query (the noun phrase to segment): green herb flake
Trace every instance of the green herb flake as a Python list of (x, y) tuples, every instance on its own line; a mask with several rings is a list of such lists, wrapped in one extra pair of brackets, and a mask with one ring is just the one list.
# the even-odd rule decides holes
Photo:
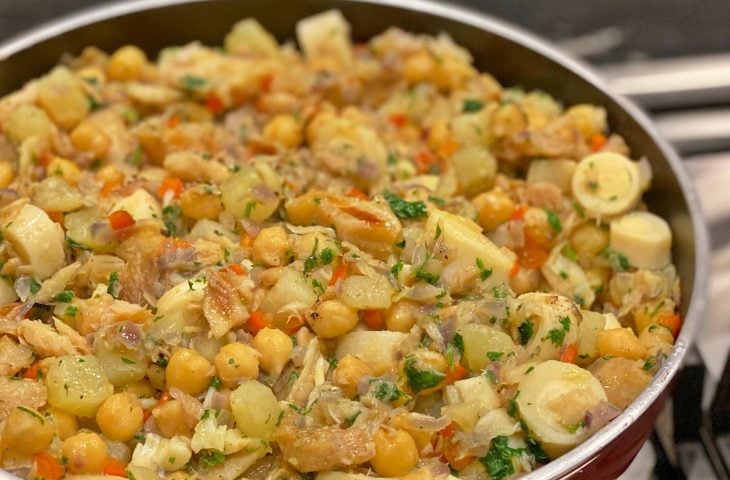
[(390, 207), (396, 216), (402, 219), (409, 219), (422, 218), (427, 216), (427, 205), (422, 201), (407, 202), (392, 192), (386, 191), (383, 196), (388, 202)]
[(215, 376), (211, 379), (210, 383), (210, 387), (214, 388), (216, 390), (220, 390), (221, 386), (222, 388), (222, 383), (219, 377)]
[(377, 385), (372, 395), (379, 400), (386, 402), (391, 402), (399, 399), (405, 395), (394, 383), (385, 381), (377, 381)]
[(570, 424), (566, 426), (566, 431), (567, 429), (568, 433), (574, 434), (585, 425), (583, 421), (582, 420), (573, 424)]
[(423, 265), (415, 270), (413, 275), (415, 279), (424, 281), (432, 285), (438, 282), (440, 276), (423, 270)]
[(45, 420), (44, 419), (41, 415), (34, 411), (30, 409), (23, 406), (17, 406), (16, 408), (21, 411), (32, 416), (38, 420), (41, 424), (45, 424)]
[(304, 266), (304, 272), (309, 273), (317, 267), (317, 255), (319, 240), (316, 236), (315, 239), (314, 244), (310, 255), (305, 259)]
[(334, 251), (330, 248), (324, 248), (320, 253), (319, 258), (322, 265), (327, 265), (331, 263), (333, 261), (334, 257)]
[(426, 370), (422, 370), (416, 367), (417, 360), (415, 356), (408, 356), (404, 364), (404, 372), (406, 376), (408, 385), (415, 394), (423, 390), (437, 386), (444, 380), (445, 374), (441, 372)]
[(362, 410), (358, 410), (357, 412), (350, 416), (346, 418), (343, 422), (343, 427), (348, 428), (354, 424), (358, 417), (362, 414)]
[(182, 213), (181, 209), (179, 205), (169, 205), (163, 209), (163, 222), (166, 229), (165, 234), (170, 237), (177, 235), (180, 229), (181, 225), (180, 218)]
[(466, 99), (463, 104), (462, 111), (465, 113), (472, 113), (480, 111), (483, 109), (484, 105), (482, 101), (473, 99)]
[(182, 89), (189, 91), (196, 91), (200, 90), (206, 86), (207, 82), (205, 78), (195, 75), (187, 74), (179, 78), (179, 84)]
[(56, 302), (68, 303), (72, 301), (75, 295), (74, 291), (68, 290), (64, 290), (53, 297), (53, 301)]
[(619, 266), (623, 271), (627, 271), (630, 270), (631, 266), (627, 257), (620, 253), (617, 253), (616, 256), (617, 261)]
[(498, 381), (494, 372), (490, 370), (485, 371), (485, 375), (490, 382), (495, 385), (499, 382)]
[(557, 213), (548, 209), (544, 209), (547, 215), (547, 219), (550, 226), (555, 233), (561, 233), (563, 229), (561, 221)]
[(462, 355), (464, 355), (464, 343), (463, 336), (459, 333), (455, 333), (452, 339), (448, 344), (453, 345), (456, 350)]
[(524, 322), (518, 327), (519, 341), (522, 346), (526, 345), (532, 337), (534, 332), (534, 323), (529, 319)]
[(578, 258), (577, 254), (571, 246), (571, 245), (566, 243), (566, 245), (562, 248), (561, 253), (568, 259), (573, 262), (577, 262)]
[(433, 195), (429, 195), (427, 198), (429, 201), (441, 207), (445, 206), (446, 202), (445, 200), (439, 197)]
[(481, 281), (485, 281), (487, 279), (492, 275), (493, 271), (491, 268), (486, 268), (484, 264), (482, 259), (478, 256), (476, 259), (476, 264), (479, 270), (480, 274), (480, 279)]
[(565, 334), (565, 329), (552, 329), (548, 331), (548, 332), (545, 338), (549, 340), (556, 346), (561, 346), (564, 340)]
[(513, 459), (520, 456), (526, 449), (508, 447), (508, 438), (505, 436), (499, 436), (492, 439), (490, 449), (485, 457), (480, 458), (480, 462), (484, 465), (489, 475), (490, 480), (501, 480), (515, 473)]
[(119, 273), (115, 271), (110, 274), (107, 287), (107, 293), (111, 295), (116, 299), (119, 292), (120, 285), (119, 284)]
[(487, 358), (491, 361), (497, 361), (505, 354), (502, 352), (494, 351), (491, 351), (487, 352)]
[(39, 292), (42, 286), (43, 285), (34, 278), (32, 278), (30, 282), (30, 291), (33, 295)]
[(78, 313), (78, 307), (72, 305), (68, 305), (64, 311), (64, 315), (70, 317), (75, 317)]
[(126, 357), (121, 357), (121, 360), (123, 363), (131, 365), (131, 364), (135, 364), (138, 363), (134, 360), (130, 359)]
[(393, 265), (390, 270), (390, 273), (397, 279), (399, 275), (402, 270), (404, 265), (402, 261), (399, 261)]
[(225, 462), (225, 455), (220, 452), (210, 452), (210, 451), (206, 454), (201, 456), (200, 460), (202, 464), (205, 468), (210, 468)]
[(655, 366), (656, 365), (656, 361), (655, 357), (650, 357), (645, 360), (645, 361), (642, 367), (643, 370), (648, 371), (652, 370)]

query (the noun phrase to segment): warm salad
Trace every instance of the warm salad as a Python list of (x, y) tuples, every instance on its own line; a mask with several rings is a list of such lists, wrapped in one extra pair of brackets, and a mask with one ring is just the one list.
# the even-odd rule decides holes
[(604, 109), (595, 105), (564, 106), (546, 93), (505, 87), (472, 65), (470, 54), (444, 34), (432, 38), (392, 28), (364, 43), (352, 43), (347, 22), (336, 10), (302, 20), (297, 26), (297, 43), (280, 44), (252, 18), (235, 23), (220, 49), (193, 44), (165, 49), (154, 62), (132, 45), (107, 54), (91, 46), (0, 101), (0, 467), (25, 478), (155, 478), (363, 480), (367, 477), (501, 479), (531, 471), (574, 448), (615, 417), (641, 393), (672, 348), (679, 326), (679, 284), (670, 254), (672, 237), (666, 221), (647, 211), (641, 197), (652, 181), (648, 161), (634, 158), (620, 135), (609, 132)]

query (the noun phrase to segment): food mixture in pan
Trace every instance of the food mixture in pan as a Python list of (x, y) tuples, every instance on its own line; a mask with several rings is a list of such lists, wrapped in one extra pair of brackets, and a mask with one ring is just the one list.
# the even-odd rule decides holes
[(367, 477), (501, 479), (531, 471), (571, 450), (612, 420), (642, 392), (673, 347), (680, 324), (678, 279), (670, 256), (671, 234), (666, 221), (647, 211), (641, 197), (652, 181), (648, 161), (633, 156), (620, 135), (609, 131), (602, 106), (564, 105), (544, 92), (505, 87), (472, 65), (470, 54), (446, 36), (415, 35), (393, 28), (364, 43), (352, 43), (347, 22), (334, 10), (302, 20), (297, 26), (298, 51), (292, 42), (281, 45), (252, 18), (235, 23), (220, 49), (195, 43), (163, 50), (155, 62), (133, 45), (108, 54), (91, 47), (0, 101), (0, 375), (0, 467), (27, 479), (98, 478), (101, 474), (139, 480), (159, 478), (360, 480)]

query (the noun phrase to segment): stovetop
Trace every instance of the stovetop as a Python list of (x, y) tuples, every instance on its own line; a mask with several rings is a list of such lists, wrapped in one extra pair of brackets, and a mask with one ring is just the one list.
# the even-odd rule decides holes
[[(689, 355), (684, 370), (679, 374), (675, 397), (658, 421), (655, 433), (622, 479), (729, 479), (727, 463), (730, 458), (730, 369), (726, 364), (730, 335), (727, 313), (730, 307), (730, 227), (730, 134), (730, 35), (727, 25), (730, 15), (730, 0), (597, 0), (590, 2), (577, 0), (450, 0), (456, 3), (492, 14), (546, 37), (569, 52), (593, 64), (615, 89), (632, 97), (650, 113), (660, 130), (683, 156), (687, 168), (694, 179), (710, 227), (713, 249), (710, 314), (699, 336), (697, 350)], [(0, 0), (0, 41), (40, 23), (79, 9), (103, 3), (97, 0)]]

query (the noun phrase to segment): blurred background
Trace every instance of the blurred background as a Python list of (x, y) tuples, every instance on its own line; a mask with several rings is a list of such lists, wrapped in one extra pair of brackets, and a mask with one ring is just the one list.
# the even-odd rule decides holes
[[(626, 480), (663, 479), (729, 479), (727, 464), (730, 460), (730, 371), (726, 364), (730, 335), (730, 255), (730, 32), (730, 0), (647, 0), (640, 2), (632, 0), (510, 0), (460, 0), (448, 2), (470, 7), (519, 25), (548, 39), (566, 51), (592, 64), (614, 89), (631, 97), (650, 113), (661, 132), (679, 151), (696, 183), (711, 231), (713, 255), (710, 314), (679, 378), (673, 399), (660, 417), (651, 441), (647, 443), (628, 472), (621, 477)], [(96, 0), (0, 0), (0, 42), (40, 23), (102, 2)]]

